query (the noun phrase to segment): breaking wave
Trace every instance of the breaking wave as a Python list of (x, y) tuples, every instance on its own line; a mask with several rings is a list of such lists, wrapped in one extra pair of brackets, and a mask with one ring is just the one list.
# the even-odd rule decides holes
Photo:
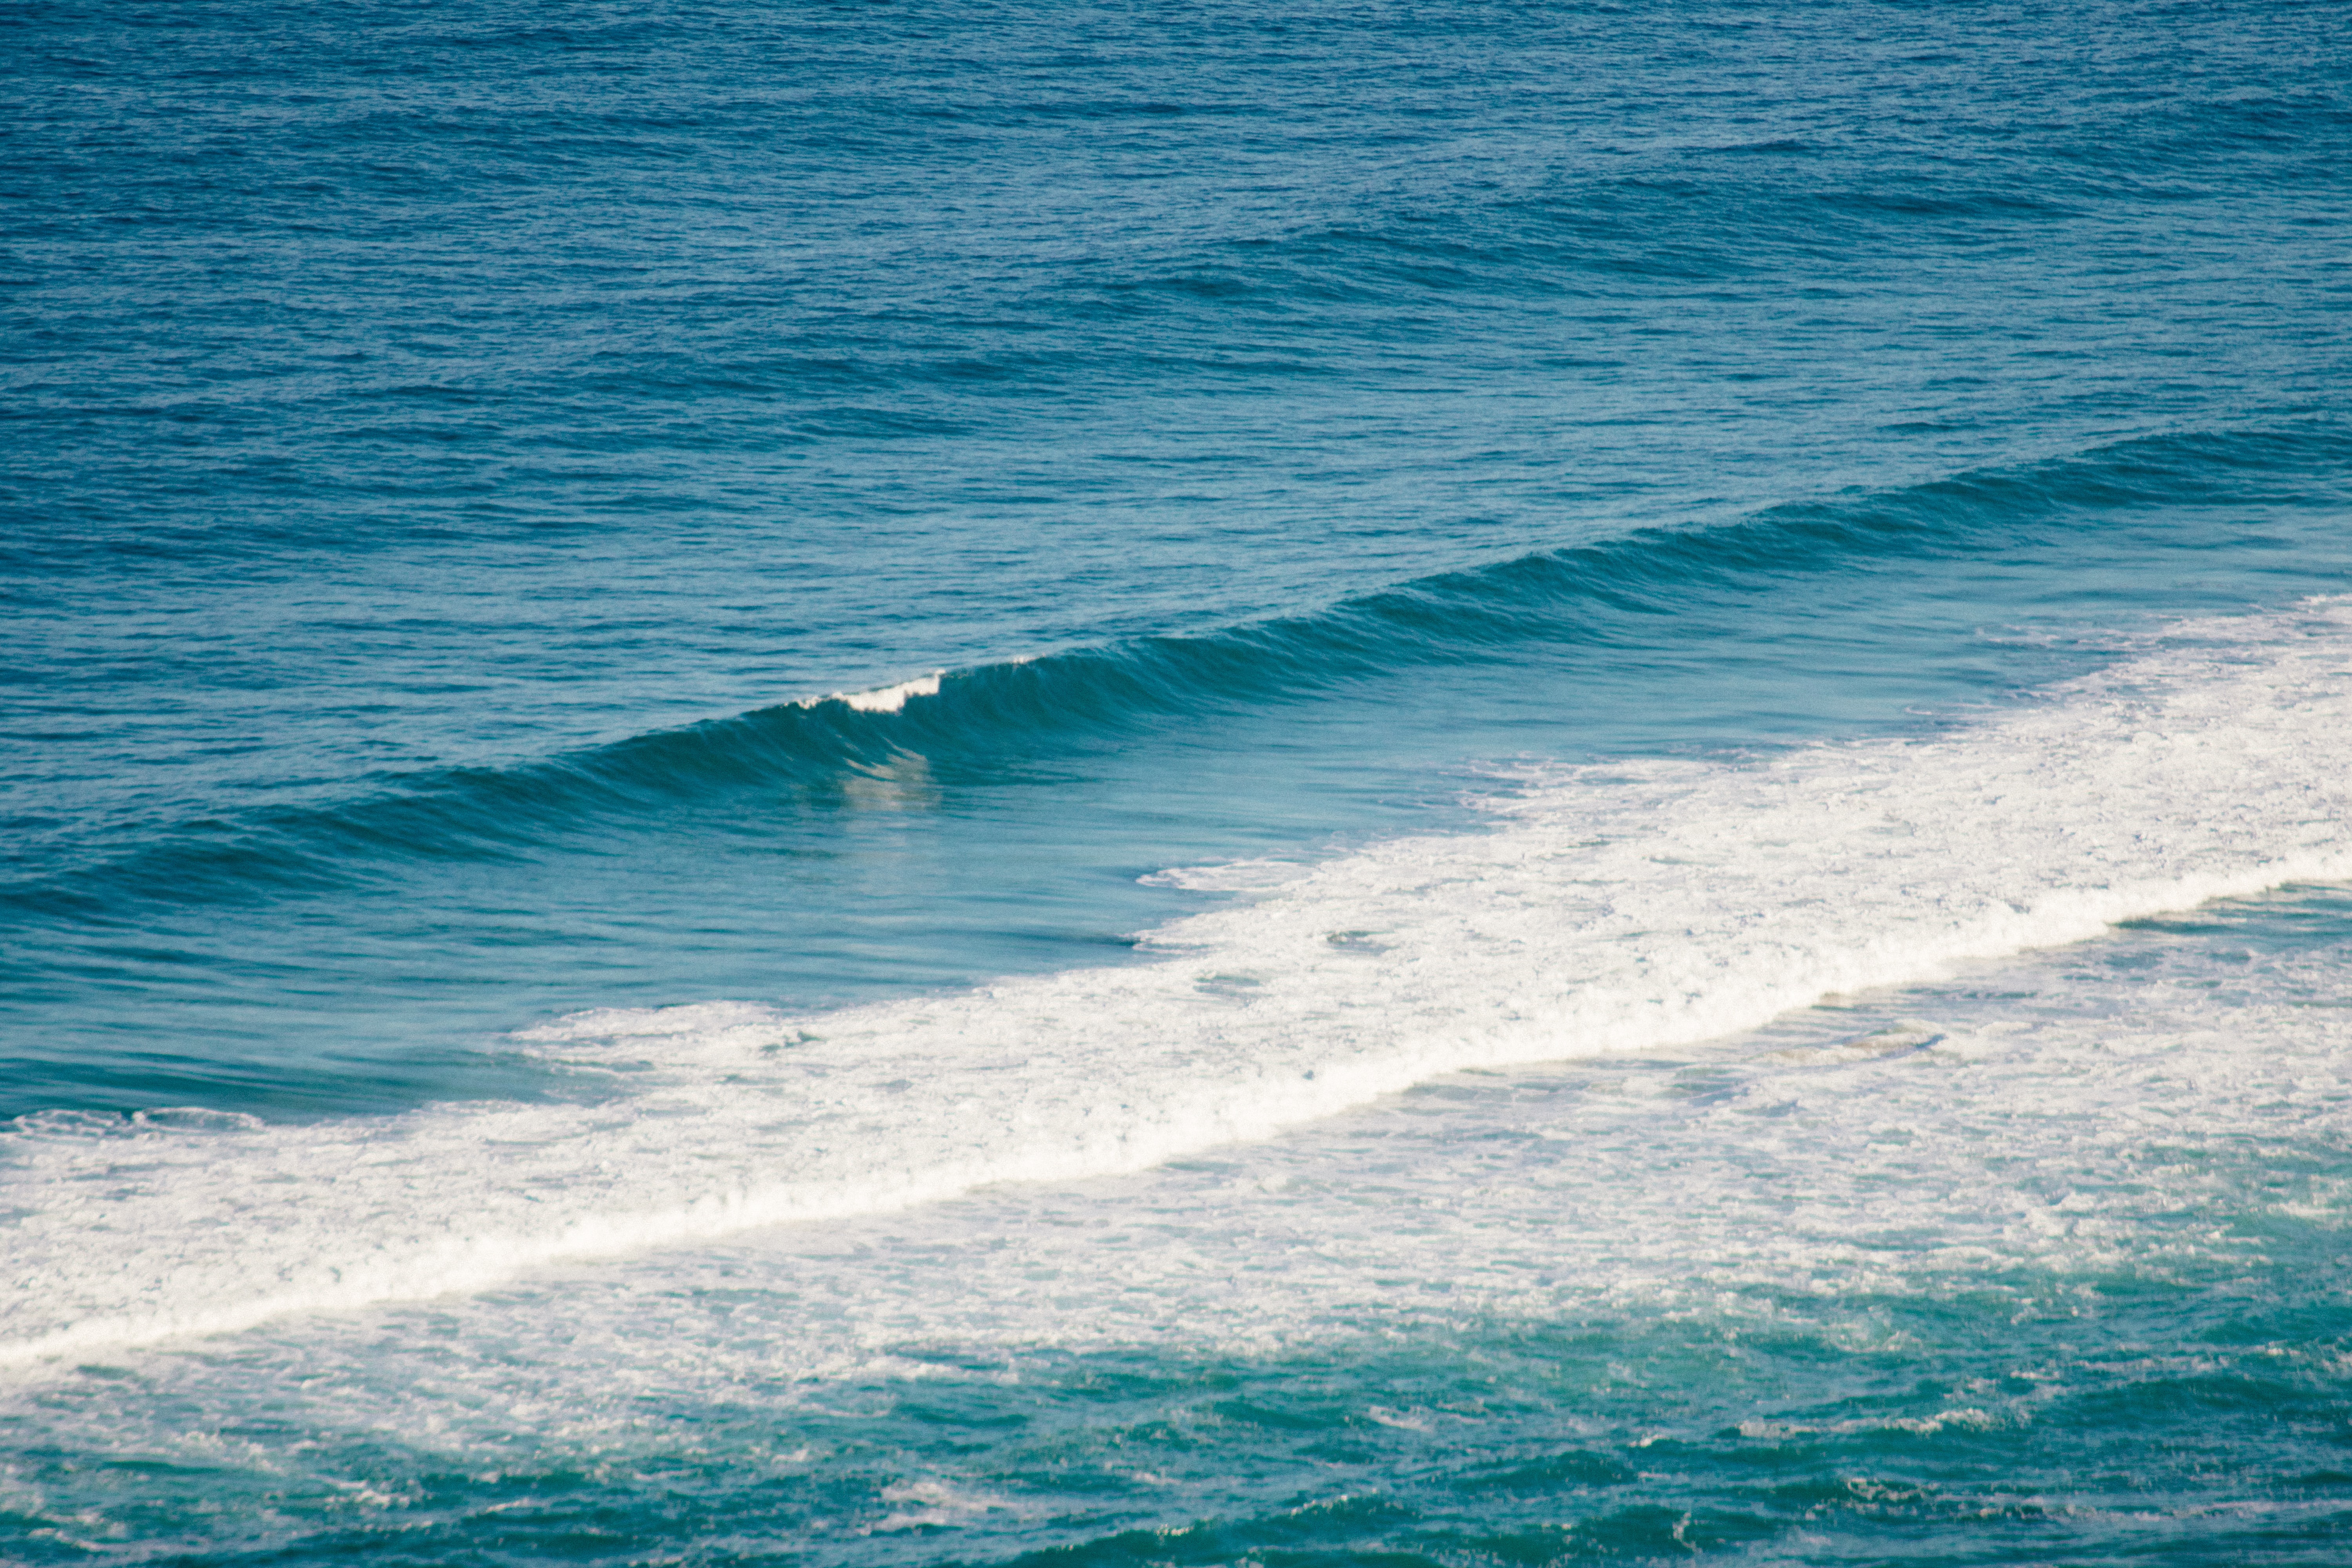
[(2352, 602), (2325, 599), (2283, 614), (2181, 625), (2107, 672), (2058, 688), (2042, 704), (1931, 738), (1812, 746), (1750, 764), (1654, 762), (1532, 772), (1490, 801), (1491, 830), (1402, 838), (1307, 868), (1242, 867), (1224, 884), (1256, 895), (1148, 933), (1149, 963), (1011, 981), (953, 995), (795, 1016), (740, 1002), (577, 1015), (520, 1037), (556, 1068), (608, 1084), (593, 1105), (458, 1105), (303, 1127), (173, 1117), (26, 1119), (7, 1136), (0, 1205), (14, 1209), (12, 1295), (0, 1316), (0, 1363), (26, 1368), (104, 1350), (245, 1328), (278, 1316), (487, 1288), (541, 1264), (694, 1242), (761, 1226), (887, 1210), (1003, 1182), (1088, 1178), (1273, 1132), (1452, 1071), (1611, 1051), (1651, 1050), (1729, 1033), (1832, 994), (1926, 979), (1957, 963), (2087, 938), (2116, 921), (2296, 882), (2352, 878)]

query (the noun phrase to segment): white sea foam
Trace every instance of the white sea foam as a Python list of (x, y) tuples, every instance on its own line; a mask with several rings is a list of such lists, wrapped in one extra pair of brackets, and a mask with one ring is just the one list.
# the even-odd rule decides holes
[[(299, 1128), (26, 1125), (8, 1141), (9, 1289), (1, 1357), (20, 1367), (180, 1335), (242, 1329), (278, 1315), (484, 1288), (542, 1263), (713, 1238), (760, 1225), (879, 1212), (1009, 1180), (1059, 1180), (1135, 1169), (1213, 1144), (1250, 1139), (1458, 1069), (1689, 1042), (1748, 1026), (1826, 994), (1926, 978), (1957, 962), (2082, 939), (2119, 920), (2294, 881), (2352, 877), (2345, 810), (2352, 746), (2352, 609), (2334, 601), (2292, 615), (2207, 625), (2038, 707), (1934, 740), (1819, 747), (1744, 768), (1654, 763), (1557, 773), (1498, 805), (1495, 831), (1402, 840), (1318, 867), (1276, 891), (1153, 932), (1160, 963), (1014, 981), (960, 995), (795, 1018), (738, 1004), (583, 1015), (533, 1033), (535, 1048), (614, 1077), (626, 1093), (597, 1107), (465, 1107)], [(1835, 1048), (1868, 1061), (1925, 1043), (1917, 1032)]]
[(937, 695), (945, 670), (936, 671), (888, 686), (856, 691), (830, 693), (824, 697), (805, 700), (798, 705), (806, 707), (825, 701), (840, 701), (857, 710), (870, 712), (894, 712), (901, 710), (908, 700), (915, 697)]
[(1262, 892), (1280, 888), (1307, 875), (1312, 868), (1301, 862), (1265, 858), (1252, 858), (1213, 866), (1176, 868), (1149, 874), (1137, 879), (1145, 885), (1198, 891), (1235, 892)]
[[(1060, 1352), (1255, 1358), (1308, 1352), (1323, 1365), (1500, 1330), (1612, 1319), (1884, 1350), (1904, 1344), (1889, 1300), (1937, 1301), (1977, 1321), (1983, 1368), (2000, 1378), (1833, 1417), (1802, 1387), (1796, 1400), (1690, 1410), (1701, 1434), (1732, 1423), (1768, 1436), (2030, 1425), (2049, 1405), (2209, 1356), (2210, 1344), (2050, 1365), (2042, 1323), (2121, 1311), (2154, 1279), (2226, 1303), (2263, 1298), (2297, 1257), (2327, 1256), (2347, 1220), (2352, 1054), (2343, 898), (2309, 894), (1963, 970), (1949, 980), (1797, 1011), (1756, 1032), (1682, 1050), (1454, 1076), (1307, 1129), (1118, 1178), (1003, 1188), (923, 1209), (542, 1271), (493, 1293), (271, 1325), (223, 1348), (140, 1358), (135, 1375), (0, 1386), (0, 1418), (46, 1452), (135, 1451), (171, 1463), (191, 1497), (218, 1484), (221, 1432), (238, 1431), (236, 1464), (338, 1478), (339, 1433), (395, 1434), (423, 1475), (500, 1468), (519, 1448), (604, 1465), (624, 1454), (675, 1461), (683, 1434), (714, 1434), (740, 1466), (742, 1433), (792, 1434), (786, 1466), (808, 1463), (802, 1416), (851, 1405), (868, 1421), (874, 1384), (1050, 1379)], [(1455, 1405), (1365, 1407), (1373, 1424), (1429, 1431), (1492, 1419)], [(2335, 1348), (2300, 1340), (2297, 1315), (2268, 1318), (2281, 1342), (2240, 1352), (2343, 1369)], [(0, 1473), (0, 1500), (54, 1510), (26, 1476)], [(959, 1495), (992, 1496), (982, 1473), (939, 1475)]]

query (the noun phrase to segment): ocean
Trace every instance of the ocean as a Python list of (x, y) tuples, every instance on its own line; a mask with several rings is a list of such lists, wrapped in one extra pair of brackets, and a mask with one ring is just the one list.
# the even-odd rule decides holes
[(1470, 1568), (1559, 1563), (2333, 1564), (2352, 1561), (2352, 30), (2332, 3), (1141, 4), (1112, 0), (24, 4), (0, 21), (0, 1561), (30, 1564), (1022, 1564), (1028, 1568)]

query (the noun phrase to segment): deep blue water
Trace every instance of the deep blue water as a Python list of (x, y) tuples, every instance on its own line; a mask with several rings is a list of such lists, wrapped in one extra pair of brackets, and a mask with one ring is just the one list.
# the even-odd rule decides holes
[[(2352, 1329), (2337, 1261), (2352, 1171), (2340, 678), (2352, 509), (2352, 30), (2331, 5), (927, 5), (525, 6), (0, 6), (0, 974), (6, 1309), (0, 1555), (42, 1562), (1550, 1563), (1591, 1556), (1786, 1562), (2327, 1562), (2352, 1552)], [(2127, 927), (1929, 951), (1717, 1032), (1561, 1036), (1250, 1134), (1186, 1134), (1151, 1160), (1055, 1154), (1082, 1098), (1188, 1034), (1157, 984), (1200, 917), (1264, 907), (1199, 984), (1242, 1009), (1302, 981), (1285, 921), (1389, 966), (1407, 1050), (1494, 1003), (1433, 931), (1526, 943), (1531, 976), (1598, 994), (1605, 954), (1538, 957), (1585, 899), (1646, 910), (1723, 984), (1868, 946), (1809, 910), (2013, 905), (2173, 878)], [(643, 1223), (626, 1243), (539, 1245), (496, 1214), (540, 1199), (639, 1221), (856, 1149), (870, 1200), (796, 1226)], [(1982, 832), (1879, 876), (1877, 806), (1805, 838), (1737, 791), (1780, 765), (1856, 793), (1911, 755), (1884, 820), (1998, 822), (2000, 798), (2091, 859)], [(1721, 872), (1675, 893), (1631, 861), (1527, 888), (1390, 868), (1511, 832), (1543, 812), (1530, 865), (1654, 828)], [(923, 1130), (998, 1118), (913, 1040), (939, 1016), (963, 1050), (999, 1049), (1047, 1180), (993, 1154), (954, 1181)], [(724, 1054), (778, 1021), (872, 1054), (789, 1091)], [(1934, 1071), (1771, 1053), (1925, 1017)], [(1239, 1024), (1149, 1082), (1172, 1104), (1273, 1060)], [(2032, 727), (2141, 700), (2143, 735), (2225, 760), (2197, 767)], [(772, 1148), (719, 1114), (738, 1082), (809, 1117)], [(1604, 833), (1620, 771), (1708, 782)], [(1265, 1036), (1287, 1051), (1372, 1049), (1328, 1010)], [(397, 1160), (434, 1164), (451, 1212), (366, 1184)], [(419, 1234), (472, 1239), (475, 1273), (425, 1267)]]

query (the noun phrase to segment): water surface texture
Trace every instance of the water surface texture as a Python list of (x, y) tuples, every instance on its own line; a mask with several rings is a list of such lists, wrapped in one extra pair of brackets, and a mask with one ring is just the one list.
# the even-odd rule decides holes
[(2352, 1556), (2352, 30), (2333, 5), (935, 5), (254, 4), (0, 8), (0, 1558), (38, 1563), (1521, 1564), (1580, 1562), (2329, 1563)]

